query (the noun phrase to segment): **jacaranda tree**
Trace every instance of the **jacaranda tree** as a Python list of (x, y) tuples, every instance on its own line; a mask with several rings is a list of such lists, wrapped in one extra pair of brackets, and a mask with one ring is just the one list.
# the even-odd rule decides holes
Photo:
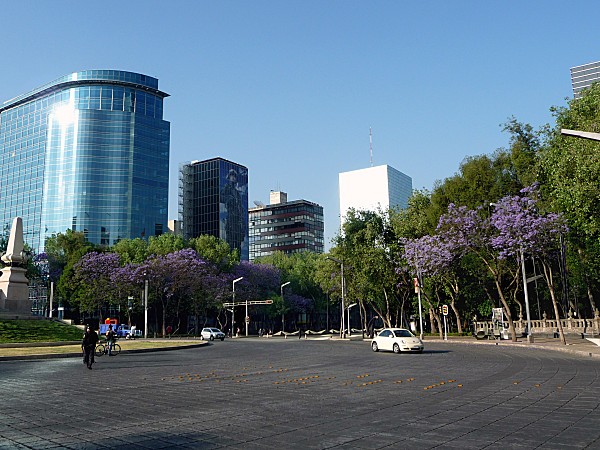
[(521, 190), (521, 196), (508, 196), (503, 198), (496, 204), (490, 221), (496, 232), (491, 239), (491, 244), (497, 250), (499, 259), (514, 258), (522, 258), (525, 253), (533, 255), (541, 261), (545, 280), (550, 293), (557, 325), (563, 344), (566, 344), (564, 333), (562, 328), (556, 295), (556, 284), (553, 271), (553, 267), (556, 263), (559, 250), (559, 236), (567, 232), (566, 224), (561, 215), (553, 213), (542, 214), (537, 208), (539, 191), (538, 186), (536, 185)]

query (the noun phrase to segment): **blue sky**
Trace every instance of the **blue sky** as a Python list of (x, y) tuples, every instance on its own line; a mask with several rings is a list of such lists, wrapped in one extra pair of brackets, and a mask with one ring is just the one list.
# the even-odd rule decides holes
[(373, 165), (388, 164), (412, 177), (414, 189), (432, 189), (435, 181), (454, 175), (465, 156), (487, 154), (509, 143), (500, 126), (512, 116), (537, 128), (553, 121), (549, 107), (566, 105), (565, 97), (572, 97), (569, 67), (600, 60), (600, 1), (513, 0), (331, 1), (258, 0), (248, 1), (106, 1), (101, 2), (0, 0), (0, 24), (2, 32), (0, 75), (0, 101), (5, 101), (70, 72), (89, 69), (121, 69), (158, 77), (160, 89), (172, 95), (165, 102), (165, 120), (171, 121), (171, 170), (169, 219), (177, 216), (178, 163), (221, 156), (249, 167), (249, 199), (268, 203), (270, 190), (286, 191), (290, 200), (303, 198), (320, 204), (325, 208), (326, 247), (339, 228), (338, 173), (370, 166), (369, 127), (373, 127)]

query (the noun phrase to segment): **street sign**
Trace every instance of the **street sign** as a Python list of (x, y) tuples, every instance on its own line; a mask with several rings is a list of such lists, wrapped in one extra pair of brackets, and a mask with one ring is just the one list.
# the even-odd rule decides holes
[(248, 316), (247, 315), (245, 319), (246, 323), (249, 323), (250, 321), (250, 317)]
[(444, 316), (447, 316), (448, 314), (448, 307), (447, 305), (443, 305), (442, 308), (442, 312)]
[(268, 299), (267, 300), (247, 301), (249, 302), (243, 301), (239, 301), (234, 303), (230, 302), (223, 303), (223, 308), (232, 307), (247, 305), (255, 305), (268, 304), (272, 304), (274, 300)]

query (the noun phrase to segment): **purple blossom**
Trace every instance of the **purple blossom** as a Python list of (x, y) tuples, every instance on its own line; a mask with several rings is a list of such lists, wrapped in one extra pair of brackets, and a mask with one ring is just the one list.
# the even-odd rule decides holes
[(231, 280), (241, 277), (244, 279), (236, 284), (236, 301), (247, 300), (263, 300), (268, 298), (271, 294), (279, 292), (281, 276), (280, 270), (274, 266), (269, 264), (260, 264), (243, 261), (234, 268), (234, 272), (231, 276)]
[(431, 236), (427, 235), (420, 238), (407, 240), (406, 239), (404, 247), (404, 255), (409, 266), (417, 270), (417, 272), (435, 274), (443, 270), (451, 264), (455, 258), (452, 241), (446, 240), (439, 235)]
[(490, 222), (496, 232), (491, 239), (491, 246), (499, 252), (499, 258), (506, 258), (514, 255), (521, 251), (537, 254), (546, 252), (555, 246), (557, 236), (567, 231), (566, 224), (561, 215), (553, 213), (543, 215), (538, 211), (536, 198), (531, 198), (537, 196), (537, 189), (533, 186), (521, 191), (525, 196), (508, 196), (501, 199), (496, 205), (490, 218)]
[(304, 297), (297, 294), (291, 293), (285, 294), (285, 302), (290, 309), (290, 311), (301, 312), (306, 312), (312, 309), (313, 305), (313, 301), (310, 299)]

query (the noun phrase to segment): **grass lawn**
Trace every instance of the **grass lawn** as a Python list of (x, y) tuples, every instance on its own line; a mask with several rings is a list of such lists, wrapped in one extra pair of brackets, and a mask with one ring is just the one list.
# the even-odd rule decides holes
[(42, 342), (73, 341), (81, 340), (83, 335), (83, 331), (77, 327), (50, 320), (4, 320), (0, 319), (0, 343), (19, 343)]
[[(44, 347), (29, 347), (7, 348), (0, 348), (0, 357), (9, 356), (37, 355), (75, 353), (81, 353), (81, 344), (71, 345)], [(118, 341), (123, 351), (143, 349), (156, 349), (172, 347), (182, 347), (201, 344), (208, 345), (208, 341), (192, 340), (183, 341), (175, 340), (146, 341), (132, 340), (127, 340), (123, 339)]]
[[(0, 356), (41, 355), (48, 354), (77, 353), (81, 352), (80, 342), (84, 332), (77, 327), (50, 320), (6, 320), (0, 319), (0, 344), (61, 342), (66, 341), (78, 341), (77, 344), (54, 346), (41, 346), (10, 348), (0, 348)], [(202, 341), (193, 339), (179, 340), (175, 339), (155, 340), (133, 340), (119, 339), (118, 341), (123, 350), (150, 349), (185, 346), (198, 344)]]

